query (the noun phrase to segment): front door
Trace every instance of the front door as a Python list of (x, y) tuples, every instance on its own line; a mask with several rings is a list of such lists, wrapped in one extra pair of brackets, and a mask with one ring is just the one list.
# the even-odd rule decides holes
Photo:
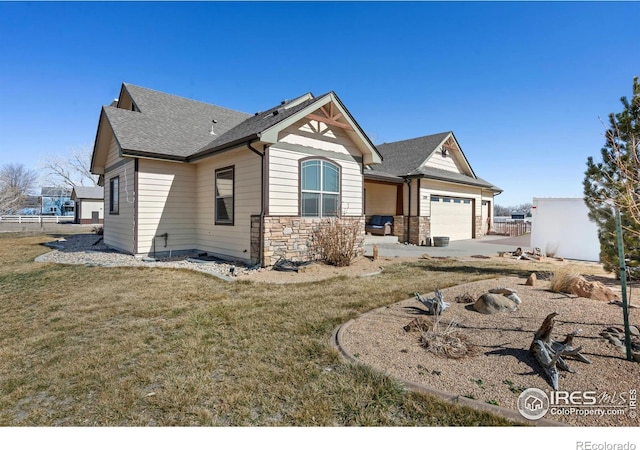
[(97, 211), (92, 211), (92, 224), (99, 224), (99, 212)]

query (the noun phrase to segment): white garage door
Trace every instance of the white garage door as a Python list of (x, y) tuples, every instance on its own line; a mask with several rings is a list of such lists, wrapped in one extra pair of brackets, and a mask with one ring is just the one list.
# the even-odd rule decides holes
[(472, 203), (471, 199), (437, 196), (431, 196), (431, 236), (448, 236), (450, 241), (468, 239), (472, 239), (472, 226), (473, 216)]

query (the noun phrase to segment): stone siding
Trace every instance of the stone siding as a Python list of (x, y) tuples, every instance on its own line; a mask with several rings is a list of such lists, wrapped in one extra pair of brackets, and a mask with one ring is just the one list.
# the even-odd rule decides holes
[(397, 237), (400, 243), (408, 242), (408, 243), (416, 245), (430, 245), (430, 219), (427, 217), (418, 217), (394, 216), (393, 235)]
[(430, 239), (430, 219), (427, 217), (411, 217), (409, 222), (410, 224), (410, 230), (409, 243), (411, 244), (424, 246), (429, 244), (428, 240)]
[[(323, 219), (279, 216), (265, 216), (263, 224), (263, 260), (262, 265), (266, 267), (273, 266), (281, 257), (293, 261), (309, 261), (315, 259), (317, 254), (312, 245), (312, 234), (318, 225), (322, 223)], [(344, 217), (339, 220), (350, 221), (357, 221), (360, 229), (356, 244), (358, 256), (363, 253), (365, 217)], [(259, 216), (252, 216), (252, 261), (254, 256), (259, 259), (258, 246), (254, 252), (254, 244), (259, 246)]]

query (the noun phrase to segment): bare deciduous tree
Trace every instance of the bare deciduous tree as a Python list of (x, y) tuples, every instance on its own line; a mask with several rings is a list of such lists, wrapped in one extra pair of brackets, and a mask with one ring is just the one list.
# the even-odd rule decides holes
[(23, 164), (5, 164), (0, 169), (0, 214), (10, 214), (15, 213), (25, 205), (27, 197), (34, 187), (38, 176), (34, 170), (28, 169)]
[(47, 183), (59, 187), (66, 187), (71, 189), (75, 186), (96, 186), (98, 181), (98, 176), (91, 174), (90, 169), (92, 150), (89, 146), (80, 148), (75, 148), (63, 155), (53, 155), (48, 157), (41, 162), (41, 167), (45, 171)]

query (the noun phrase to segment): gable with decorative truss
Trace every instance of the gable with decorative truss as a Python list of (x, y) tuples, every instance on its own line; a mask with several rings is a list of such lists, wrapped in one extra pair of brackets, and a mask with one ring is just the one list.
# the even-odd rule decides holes
[(452, 134), (449, 134), (437, 148), (428, 157), (421, 167), (425, 167), (438, 169), (470, 176), (473, 176), (473, 173), (457, 142)]

